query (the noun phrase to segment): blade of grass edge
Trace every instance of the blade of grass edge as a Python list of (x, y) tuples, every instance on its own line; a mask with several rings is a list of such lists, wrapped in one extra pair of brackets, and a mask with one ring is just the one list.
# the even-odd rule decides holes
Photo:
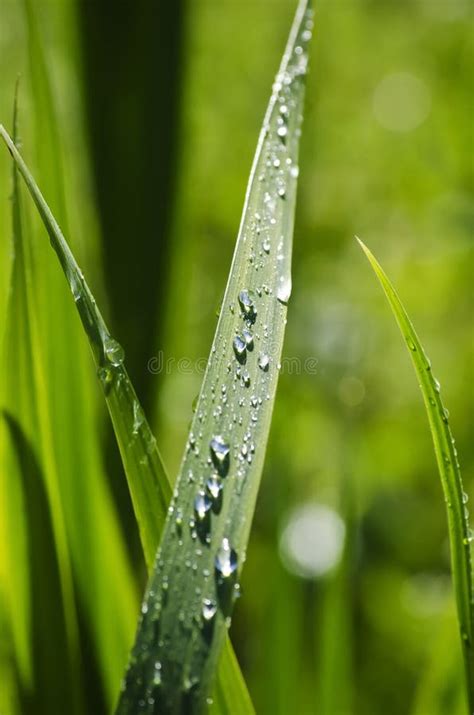
[[(124, 354), (120, 345), (112, 338), (93, 296), (61, 231), (28, 168), (4, 127), (0, 124), (0, 135), (5, 142), (22, 176), (37, 207), (72, 292), (82, 322), (90, 342), (124, 465), (147, 565), (151, 571), (172, 492), (170, 482), (158, 450), (157, 445), (124, 365)], [(220, 712), (224, 715), (231, 712), (238, 705), (243, 715), (251, 715), (254, 711), (245, 683), (229, 640), (227, 640), (219, 668), (217, 701), (221, 704)], [(232, 700), (226, 695), (232, 691)]]
[(385, 293), (408, 349), (417, 375), (426, 409), (441, 481), (446, 502), (451, 554), (452, 575), (466, 675), (466, 682), (470, 712), (474, 714), (474, 595), (471, 556), (471, 546), (472, 536), (465, 507), (465, 497), (457, 454), (448, 419), (448, 413), (441, 400), (439, 384), (432, 374), (431, 363), (426, 354), (415, 331), (414, 327), (392, 284), (372, 253), (360, 239), (356, 237), (367, 257)]
[(156, 711), (196, 713), (204, 711), (217, 660), (238, 589), (238, 573), (243, 563), (263, 465), (277, 383), (291, 281), (291, 252), (296, 192), (297, 161), (308, 47), (312, 25), (308, 1), (301, 1), (298, 8), (261, 131), (250, 176), (239, 233), (217, 329), (153, 573), (142, 608), (142, 616), (117, 712), (121, 715), (132, 715), (140, 702), (152, 702)]

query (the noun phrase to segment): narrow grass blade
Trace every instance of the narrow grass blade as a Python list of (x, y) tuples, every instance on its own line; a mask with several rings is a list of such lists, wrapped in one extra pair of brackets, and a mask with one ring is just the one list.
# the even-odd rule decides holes
[(155, 441), (137, 399), (124, 365), (124, 351), (117, 341), (112, 338), (86, 282), (58, 225), (21, 156), (5, 129), (0, 124), (0, 134), (6, 143), (31, 194), (50, 237), (51, 243), (56, 252), (72, 292), (82, 322), (88, 336), (108, 405), (125, 468), (128, 475), (146, 471), (152, 475), (145, 479), (134, 479), (129, 482), (135, 510), (138, 515), (142, 542), (147, 563), (152, 563), (155, 553), (160, 531), (160, 515), (165, 514), (171, 495), (171, 491)]
[[(146, 562), (151, 570), (171, 498), (171, 487), (159, 453), (156, 442), (136, 395), (125, 368), (123, 349), (111, 336), (87, 284), (52, 214), (26, 165), (5, 129), (0, 124), (0, 134), (6, 143), (28, 187), (42, 218), (69, 284), (79, 313), (90, 342), (107, 402), (125, 469), (137, 519)], [(237, 706), (243, 715), (254, 711), (230, 643), (226, 642), (219, 671), (220, 713), (229, 713)], [(226, 695), (232, 693), (232, 700)]]
[(290, 264), (296, 190), (297, 158), (307, 59), (307, 44), (311, 35), (311, 20), (307, 1), (299, 6), (261, 131), (250, 179), (234, 257), (212, 349), (156, 562), (142, 609), (142, 617), (118, 709), (120, 715), (135, 713), (140, 702), (149, 703), (149, 712), (172, 713), (195, 713), (205, 708), (216, 663), (238, 591), (238, 576), (243, 563), (264, 459), (275, 393), (291, 286)]
[[(69, 708), (80, 710), (81, 697), (78, 622), (73, 582), (73, 573), (67, 538), (66, 521), (60, 491), (60, 481), (54, 447), (53, 430), (45, 376), (45, 359), (40, 338), (31, 279), (33, 270), (30, 250), (24, 236), (24, 220), (21, 205), (17, 169), (13, 167), (12, 222), (15, 253), (3, 357), (3, 374), (9, 376), (8, 381), (3, 380), (1, 397), (3, 409), (8, 410), (10, 423), (15, 420), (19, 430), (35, 442), (35, 450), (40, 456), (43, 467), (44, 485), (48, 507), (51, 516), (52, 532), (58, 566), (60, 591), (67, 647), (62, 656), (68, 664), (67, 675), (71, 697)], [(6, 559), (19, 557), (18, 562), (10, 561), (10, 599), (9, 608), (12, 630), (16, 645), (17, 662), (22, 670), (23, 684), (26, 688), (41, 687), (37, 681), (30, 645), (35, 623), (33, 618), (34, 600), (28, 593), (36, 590), (29, 567), (33, 536), (30, 532), (32, 525), (25, 516), (28, 498), (21, 487), (22, 477), (25, 472), (10, 435), (2, 431), (2, 489), (6, 505), (12, 508), (4, 514), (7, 543)], [(14, 136), (17, 137), (17, 98), (15, 98), (14, 124)], [(16, 536), (18, 514), (19, 518), (18, 542)], [(56, 613), (57, 620), (61, 620), (61, 614)]]
[[(58, 474), (61, 503), (64, 514), (67, 539), (81, 619), (80, 637), (83, 650), (82, 664), (95, 682), (96, 688), (80, 688), (88, 710), (97, 710), (105, 701), (105, 707), (111, 708), (132, 636), (139, 593), (112, 498), (101, 451), (102, 435), (97, 422), (97, 413), (101, 398), (90, 376), (90, 356), (63, 279), (50, 252), (43, 247), (43, 228), (35, 211), (25, 201), (23, 209), (28, 222), (25, 226), (25, 244), (31, 255), (32, 269), (29, 279), (43, 360), (45, 383), (44, 399), (50, 415), (54, 454)], [(78, 59), (73, 38), (73, 2), (40, 4), (30, 0), (15, 2), (17, 27), (24, 31), (27, 66), (24, 73), (29, 110), (24, 135), (32, 140), (38, 178), (62, 225), (67, 225), (73, 193), (87, 170), (81, 138), (80, 107), (80, 90), (72, 66)], [(87, 235), (87, 244), (81, 245), (84, 261), (90, 260), (97, 246), (93, 210), (82, 202), (75, 238), (75, 246)], [(42, 456), (38, 454), (44, 474), (49, 473)], [(57, 119), (66, 107), (67, 122)], [(67, 171), (62, 160), (66, 154), (68, 158)], [(12, 363), (11, 372), (18, 371), (18, 365)], [(91, 650), (95, 653), (93, 662), (88, 656)], [(64, 658), (63, 671), (68, 667)]]
[(373, 255), (360, 239), (357, 239), (365, 253), (386, 295), (410, 354), (419, 382), (427, 413), (442, 485), (446, 502), (451, 553), (452, 573), (462, 648), (464, 657), (470, 713), (474, 713), (474, 597), (471, 555), (471, 544), (473, 535), (470, 529), (465, 504), (466, 497), (463, 488), (457, 453), (449, 424), (448, 413), (441, 400), (439, 383), (432, 374), (431, 365), (412, 324), (392, 284)]

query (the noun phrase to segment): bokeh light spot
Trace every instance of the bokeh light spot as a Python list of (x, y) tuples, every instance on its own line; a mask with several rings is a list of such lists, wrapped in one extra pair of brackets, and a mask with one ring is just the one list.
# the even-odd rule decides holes
[(290, 572), (298, 576), (309, 579), (315, 579), (324, 575), (334, 568), (339, 562), (343, 551), (345, 532), (345, 526), (343, 521), (336, 511), (328, 506), (316, 503), (307, 503), (295, 508), (290, 514), (280, 537), (280, 557), (286, 569)]
[(423, 81), (412, 74), (407, 72), (399, 72), (385, 76), (376, 87), (373, 98), (373, 109), (376, 120), (385, 128), (395, 132), (408, 132), (414, 130), (424, 122), (429, 114), (431, 106), (431, 98), (429, 89)]

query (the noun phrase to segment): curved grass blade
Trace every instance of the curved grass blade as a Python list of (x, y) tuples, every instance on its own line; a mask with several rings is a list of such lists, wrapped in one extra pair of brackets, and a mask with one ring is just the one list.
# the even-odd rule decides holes
[[(4, 342), (3, 373), (10, 378), (2, 381), (1, 399), (3, 410), (10, 412), (10, 422), (15, 419), (23, 432), (35, 440), (35, 449), (43, 465), (44, 486), (50, 515), (57, 562), (67, 647), (62, 656), (68, 664), (71, 698), (69, 706), (75, 712), (80, 710), (81, 696), (78, 620), (74, 590), (72, 566), (67, 536), (65, 515), (61, 498), (59, 473), (54, 447), (52, 418), (50, 413), (45, 374), (45, 358), (42, 348), (32, 285), (32, 257), (24, 235), (24, 219), (20, 197), (18, 171), (13, 166), (12, 226), (15, 255)], [(30, 641), (35, 624), (33, 619), (34, 599), (26, 592), (33, 589), (28, 564), (31, 555), (26, 542), (34, 537), (29, 533), (32, 526), (24, 516), (25, 503), (29, 502), (20, 485), (23, 470), (9, 435), (2, 431), (2, 501), (6, 510), (4, 517), (7, 542), (12, 550), (6, 553), (6, 559), (18, 556), (20, 561), (9, 563), (10, 600), (9, 609), (17, 659), (24, 685), (28, 690), (41, 685), (35, 681)], [(14, 107), (13, 130), (14, 138), (18, 137), (18, 84)], [(16, 534), (20, 515), (19, 537), (23, 544), (18, 551)], [(2, 430), (6, 430), (6, 423), (2, 422)]]
[[(123, 462), (138, 523), (146, 562), (151, 571), (171, 497), (171, 487), (154, 438), (124, 366), (124, 353), (120, 345), (112, 338), (97, 306), (94, 298), (52, 214), (26, 165), (5, 129), (0, 124), (0, 134), (6, 143), (18, 168), (24, 179), (39, 211), (72, 291), (80, 317), (89, 339), (98, 369), (98, 375), (102, 384)], [(236, 706), (243, 715), (253, 713), (253, 708), (229, 640), (224, 649), (219, 670), (219, 684), (216, 699), (220, 704), (220, 714), (231, 713)]]
[(386, 295), (410, 354), (419, 382), (428, 417), (439, 472), (446, 502), (451, 553), (452, 574), (462, 648), (464, 658), (469, 706), (469, 712), (474, 714), (474, 593), (471, 558), (471, 544), (473, 536), (469, 526), (462, 481), (457, 454), (448, 419), (448, 413), (441, 400), (439, 383), (432, 374), (430, 361), (426, 355), (413, 326), (392, 284), (371, 252), (360, 239), (357, 239), (365, 253)]
[(132, 715), (142, 703), (145, 712), (174, 713), (197, 713), (204, 709), (220, 651), (238, 591), (238, 576), (243, 563), (267, 444), (291, 286), (290, 265), (296, 189), (298, 147), (307, 58), (307, 45), (311, 35), (311, 16), (307, 2), (300, 2), (263, 124), (250, 177), (238, 239), (214, 341), (162, 540), (142, 609), (142, 616), (117, 712), (121, 715)]
[[(77, 599), (82, 613), (80, 632), (84, 669), (87, 678), (93, 671), (94, 689), (81, 687), (86, 709), (95, 710), (103, 705), (110, 709), (115, 699), (117, 683), (123, 670), (134, 628), (139, 594), (104, 467), (100, 432), (97, 428), (97, 408), (101, 398), (90, 378), (90, 357), (63, 280), (49, 251), (43, 248), (43, 228), (31, 206), (24, 201), (25, 227), (25, 242), (32, 259), (31, 286), (44, 366), (47, 406), (50, 416), (60, 491)], [(86, 185), (87, 163), (80, 139), (82, 133), (80, 83), (70, 79), (76, 77), (79, 57), (74, 42), (73, 2), (40, 4), (30, 0), (14, 3), (16, 21), (24, 33), (26, 90), (30, 109), (25, 130), (32, 139), (39, 180), (64, 227), (70, 216), (75, 216), (77, 245), (87, 235), (87, 245), (83, 244), (83, 254), (91, 259), (98, 244), (92, 207), (81, 205), (80, 215), (74, 214), (71, 198)], [(59, 114), (66, 109), (67, 122), (59, 122)], [(38, 451), (44, 473), (48, 469)], [(12, 371), (19, 371), (19, 366), (12, 362)], [(92, 662), (88, 655), (92, 649), (95, 657)], [(66, 154), (69, 161), (66, 168), (63, 159)], [(69, 666), (64, 658), (63, 670)], [(57, 63), (58, 55), (65, 60)]]

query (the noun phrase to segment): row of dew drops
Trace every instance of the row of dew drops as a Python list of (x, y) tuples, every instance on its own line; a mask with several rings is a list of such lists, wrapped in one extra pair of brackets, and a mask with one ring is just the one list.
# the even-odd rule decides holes
[[(449, 411), (442, 404), (440, 395), (441, 387), (439, 380), (432, 374), (431, 367), (431, 362), (424, 352), (422, 348), (419, 349), (415, 343), (410, 337), (406, 337), (406, 341), (409, 348), (413, 352), (420, 352), (424, 367), (430, 378), (430, 382), (433, 390), (437, 397), (432, 395), (428, 397), (431, 408), (438, 411), (442, 421), (447, 426), (447, 436), (451, 444), (454, 461), (454, 467), (460, 472), (460, 467), (455, 440), (449, 428)], [(464, 512), (464, 516), (467, 524), (469, 517), (469, 511), (467, 506), (468, 498), (467, 492), (462, 491), (462, 500)], [(468, 527), (467, 535), (463, 540), (464, 546), (469, 548), (470, 543), (474, 541), (474, 531)], [(452, 466), (452, 459), (449, 453), (443, 452), (443, 460), (447, 467)], [(452, 508), (451, 502), (446, 498), (448, 509)]]
[[(208, 477), (204, 489), (199, 490), (194, 499), (194, 514), (189, 523), (193, 539), (202, 534), (206, 542), (210, 543), (210, 520), (212, 512), (219, 513), (223, 496), (224, 480), (230, 469), (230, 444), (220, 435), (216, 435), (209, 441), (210, 461), (216, 470)], [(238, 364), (237, 373), (245, 387), (250, 386), (250, 376), (247, 370), (242, 373), (239, 366), (246, 365), (248, 353), (254, 350), (254, 337), (252, 329), (257, 317), (257, 312), (255, 295), (246, 288), (238, 293), (238, 302), (244, 322), (243, 330), (236, 334), (232, 342), (233, 353)], [(281, 150), (285, 151), (291, 102), (283, 95), (290, 92), (292, 81), (306, 72), (307, 58), (301, 46), (297, 46), (293, 51), (297, 59), (292, 73), (287, 72), (278, 76), (274, 88), (278, 96), (279, 103), (276, 134), (279, 138)], [(238, 565), (238, 557), (228, 538), (224, 537), (217, 552), (214, 562), (218, 586), (236, 575)], [(285, 270), (283, 275), (278, 278), (277, 299), (284, 304), (288, 301), (291, 288), (289, 272)], [(202, 602), (202, 616), (205, 622), (213, 621), (219, 607), (213, 599), (205, 598)], [(275, 204), (266, 192), (264, 199), (265, 209), (264, 222), (273, 227), (277, 221), (272, 214), (275, 208)], [(262, 351), (258, 357), (257, 365), (264, 373), (269, 370), (270, 356)], [(281, 200), (286, 199), (286, 189), (282, 180), (283, 170), (278, 173), (276, 195)], [(175, 515), (175, 525), (178, 536), (182, 533), (183, 523), (183, 515), (181, 510), (177, 509)], [(298, 168), (288, 156), (285, 162), (291, 177), (296, 180), (298, 174)], [(302, 39), (307, 43), (311, 37), (312, 20), (308, 17)], [(267, 167), (271, 161), (271, 169), (280, 170), (282, 160), (274, 154), (267, 162)], [(251, 453), (255, 450), (254, 444), (244, 444), (242, 454), (251, 463)], [(268, 255), (271, 249), (270, 235), (266, 235), (262, 241), (262, 251)], [(261, 223), (261, 215), (257, 212), (255, 216), (254, 230), (258, 236), (262, 230)], [(195, 437), (191, 432), (188, 446), (198, 454)], [(280, 241), (277, 259), (280, 265), (285, 263)], [(272, 290), (266, 285), (256, 292), (271, 294)], [(253, 397), (250, 402), (253, 407), (257, 406), (259, 398)], [(235, 593), (239, 595), (239, 585), (235, 583)], [(266, 174), (261, 174), (258, 181), (263, 181)], [(223, 384), (222, 391), (225, 400), (226, 388)], [(252, 254), (249, 261), (254, 262)], [(174, 513), (174, 506), (169, 509)], [(249, 435), (244, 439), (247, 443)]]

